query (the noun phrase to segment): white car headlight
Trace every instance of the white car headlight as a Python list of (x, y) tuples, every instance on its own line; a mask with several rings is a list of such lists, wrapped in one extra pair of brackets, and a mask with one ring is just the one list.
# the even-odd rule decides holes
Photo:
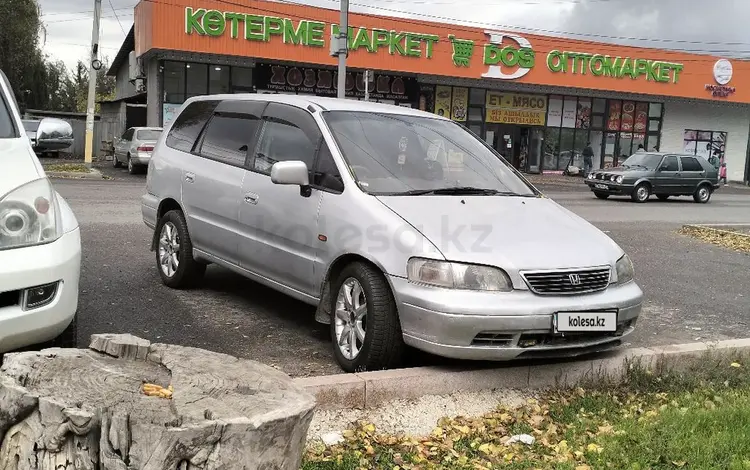
[(621, 184), (623, 182), (624, 178), (621, 174), (620, 176), (617, 176), (616, 180), (615, 180), (617, 184)]
[(512, 284), (507, 274), (502, 269), (485, 266), (416, 258), (412, 258), (408, 262), (407, 268), (409, 281), (414, 283), (438, 287), (467, 290), (486, 291), (507, 292), (512, 290)]
[(47, 177), (26, 184), (14, 190), (0, 198), (0, 250), (49, 243), (58, 239), (62, 235), (61, 215), (54, 189)]
[(623, 255), (617, 262), (615, 267), (617, 279), (617, 284), (624, 284), (629, 282), (634, 279), (634, 268), (632, 263), (628, 255)]

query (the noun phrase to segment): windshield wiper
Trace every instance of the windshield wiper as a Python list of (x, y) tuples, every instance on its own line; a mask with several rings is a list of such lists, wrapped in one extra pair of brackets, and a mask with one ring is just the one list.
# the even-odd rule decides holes
[(509, 191), (501, 191), (493, 189), (465, 186), (467, 187), (454, 187), (431, 189), (412, 190), (403, 192), (393, 193), (390, 195), (491, 195), (514, 196), (525, 196), (523, 195)]

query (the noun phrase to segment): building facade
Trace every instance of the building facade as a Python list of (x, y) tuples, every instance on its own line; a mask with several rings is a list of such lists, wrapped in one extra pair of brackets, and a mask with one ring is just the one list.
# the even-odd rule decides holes
[[(700, 155), (717, 165), (725, 161), (730, 181), (749, 181), (750, 87), (743, 87), (750, 77), (750, 62), (709, 56), (507, 32), (372, 15), (350, 14), (348, 69), (345, 94), (352, 99), (366, 99), (427, 110), (463, 123), (520, 169), (531, 173), (564, 171), (570, 165), (581, 166), (583, 148), (590, 142), (595, 154), (594, 167), (613, 167), (640, 147)], [(147, 126), (159, 126), (168, 123), (185, 100), (196, 95), (223, 93), (283, 93), (337, 96), (336, 58), (330, 55), (332, 35), (339, 34), (337, 10), (258, 0), (141, 0), (135, 9), (134, 41), (125, 43), (109, 73), (119, 75), (124, 67), (147, 103)], [(365, 84), (365, 70), (371, 71)]]

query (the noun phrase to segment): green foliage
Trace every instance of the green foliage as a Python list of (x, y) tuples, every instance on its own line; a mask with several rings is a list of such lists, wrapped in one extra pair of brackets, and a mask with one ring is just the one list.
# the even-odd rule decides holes
[[(37, 0), (0, 0), (0, 69), (6, 74), (18, 101), (22, 109), (40, 109), (52, 111), (85, 112), (88, 90), (88, 68), (84, 62), (79, 61), (75, 71), (69, 71), (63, 62), (46, 56), (42, 52), (42, 47), (46, 38), (46, 31), (41, 18), (41, 11)], [(115, 78), (106, 76), (107, 61), (103, 59), (104, 67), (97, 72), (97, 101), (114, 97)]]

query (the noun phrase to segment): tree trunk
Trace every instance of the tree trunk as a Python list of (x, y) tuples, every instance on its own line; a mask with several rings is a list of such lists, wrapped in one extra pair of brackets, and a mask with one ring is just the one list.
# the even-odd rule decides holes
[[(208, 351), (172, 345), (157, 344), (129, 335), (93, 335), (89, 350), (57, 349), (6, 355), (0, 374), (0, 470), (138, 470), (299, 469), (306, 438), (315, 405), (313, 397), (293, 384), (288, 376), (262, 364)], [(158, 393), (146, 394), (151, 388), (160, 389)]]

